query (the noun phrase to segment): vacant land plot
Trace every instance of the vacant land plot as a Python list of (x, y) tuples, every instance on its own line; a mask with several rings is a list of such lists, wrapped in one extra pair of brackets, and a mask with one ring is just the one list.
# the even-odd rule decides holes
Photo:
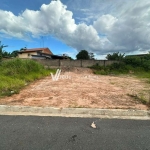
[(0, 100), (0, 104), (18, 105), (31, 106), (36, 106), (45, 107), (45, 106), (62, 108), (67, 107), (71, 107), (75, 108), (76, 107), (102, 108), (133, 109), (148, 109), (148, 107), (140, 102), (149, 99), (149, 87), (150, 85), (143, 80), (128, 76), (110, 76), (94, 75), (90, 69), (83, 69), (77, 68), (69, 72), (66, 71), (61, 73), (60, 80), (59, 78), (57, 82), (52, 80), (51, 75), (45, 78), (37, 81), (27, 86), (19, 93), (21, 94), (16, 94), (10, 97), (2, 98)]

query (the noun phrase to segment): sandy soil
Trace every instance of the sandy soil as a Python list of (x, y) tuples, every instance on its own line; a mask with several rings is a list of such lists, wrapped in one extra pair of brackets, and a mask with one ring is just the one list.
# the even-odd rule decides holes
[(94, 75), (90, 69), (74, 68), (76, 69), (70, 70), (64, 69), (58, 81), (53, 81), (50, 75), (45, 78), (34, 82), (27, 86), (17, 94), (13, 95), (13, 96), (0, 99), (0, 104), (18, 105), (31, 106), (38, 106), (45, 107), (43, 106), (53, 107), (57, 107), (62, 108), (67, 107), (80, 108), (84, 107), (95, 108), (113, 108), (120, 109), (118, 108), (125, 109), (149, 109), (144, 105), (139, 102), (140, 101), (135, 100), (134, 95), (139, 97), (148, 99), (150, 90), (149, 86), (146, 82), (133, 77), (127, 76), (110, 76)]

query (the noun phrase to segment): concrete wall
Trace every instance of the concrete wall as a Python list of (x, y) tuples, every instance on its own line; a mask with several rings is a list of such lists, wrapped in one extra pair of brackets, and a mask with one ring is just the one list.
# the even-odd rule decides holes
[(112, 64), (116, 62), (117, 63), (119, 62), (117, 61), (100, 60), (58, 60), (60, 59), (52, 60), (47, 60), (37, 59), (35, 60), (41, 63), (45, 66), (56, 67), (90, 67), (97, 64), (101, 66), (107, 66)]
[(43, 59), (45, 60), (41, 59), (33, 59), (41, 63), (45, 66), (60, 66), (60, 60), (58, 59), (53, 60), (49, 59)]
[(60, 66), (66, 66), (77, 67), (81, 67), (81, 61), (77, 60), (60, 60)]
[(118, 61), (114, 61), (106, 60), (105, 62), (105, 66), (111, 65), (113, 62), (117, 62)]
[(82, 60), (82, 67), (87, 67), (92, 66), (98, 64), (100, 66), (105, 66), (105, 61), (107, 60)]

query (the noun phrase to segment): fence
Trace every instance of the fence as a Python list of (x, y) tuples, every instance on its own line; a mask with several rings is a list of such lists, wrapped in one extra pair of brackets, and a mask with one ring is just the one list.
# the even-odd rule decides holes
[(106, 66), (110, 65), (114, 63), (118, 63), (118, 61), (101, 60), (58, 60), (60, 59), (53, 60), (49, 60), (37, 59), (35, 60), (41, 63), (45, 66), (56, 67), (83, 67), (87, 68), (85, 67), (90, 67), (97, 64), (97, 65), (102, 66)]

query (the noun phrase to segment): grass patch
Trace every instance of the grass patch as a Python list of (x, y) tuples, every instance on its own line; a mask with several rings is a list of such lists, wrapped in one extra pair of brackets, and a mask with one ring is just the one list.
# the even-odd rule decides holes
[(149, 105), (149, 102), (143, 97), (145, 96), (140, 96), (140, 97), (137, 95), (127, 94), (128, 96), (141, 103), (145, 105)]
[(148, 83), (150, 83), (150, 70), (145, 70), (144, 68), (140, 67), (134, 67), (130, 65), (126, 65), (125, 63), (121, 62), (119, 63), (115, 63), (111, 65), (104, 67), (106, 66), (101, 66), (95, 65), (91, 67), (89, 67), (93, 70), (94, 74), (105, 75), (113, 75), (111, 74), (116, 75), (133, 75), (139, 78), (146, 78)]
[(51, 75), (50, 74), (50, 72), (55, 73), (55, 69), (45, 69), (43, 65), (33, 60), (31, 60), (25, 59), (27, 60), (20, 59), (16, 58), (18, 59), (14, 59), (0, 62), (0, 97), (5, 96), (11, 96), (12, 94), (19, 93), (19, 90), (23, 87), (29, 82), (31, 82), (37, 79), (39, 79), (45, 76)]
[(150, 71), (146, 72), (144, 71), (140, 71), (142, 72), (137, 71), (136, 73), (135, 71), (136, 76), (140, 78), (147, 78), (149, 81), (150, 83)]

